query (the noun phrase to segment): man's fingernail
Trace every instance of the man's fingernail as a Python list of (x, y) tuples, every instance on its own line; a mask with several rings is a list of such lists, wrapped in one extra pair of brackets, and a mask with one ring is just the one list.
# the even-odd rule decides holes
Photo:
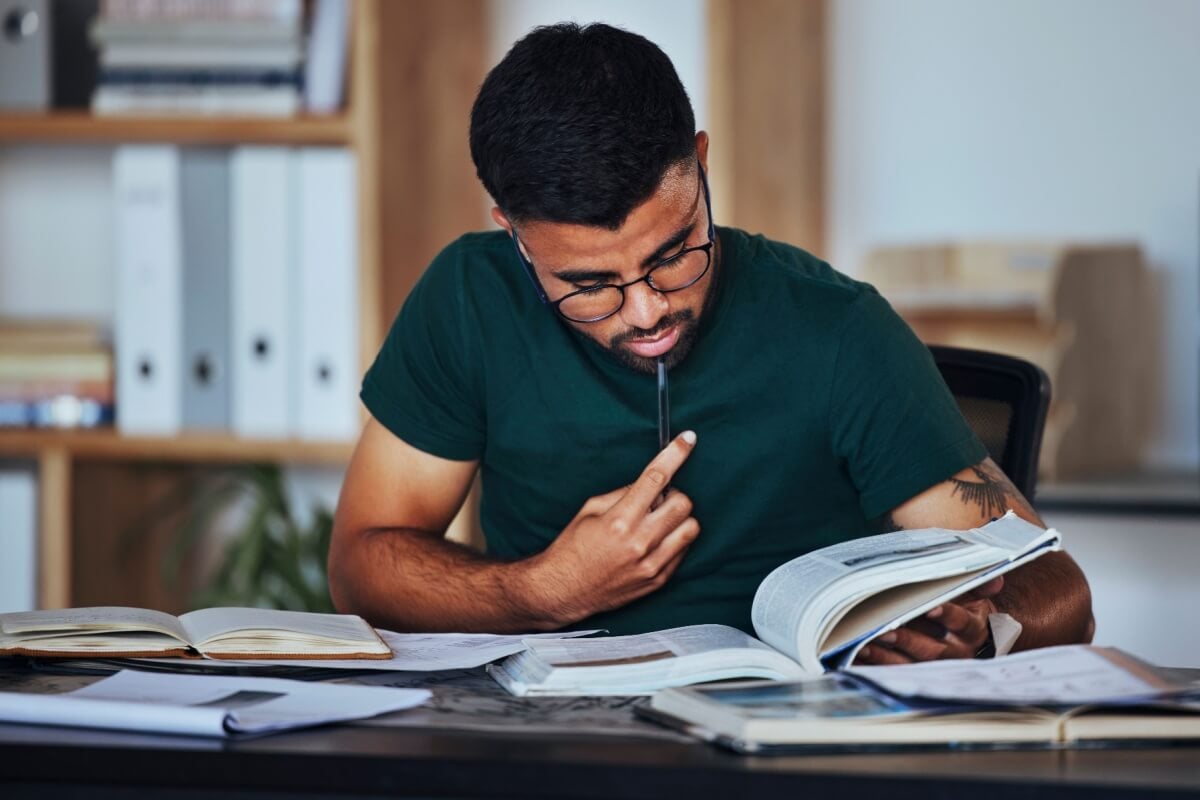
[(926, 617), (933, 619), (940, 617), (943, 613), (943, 607), (938, 606), (927, 613)]
[(888, 644), (892, 644), (896, 641), (897, 637), (896, 633), (890, 632), (885, 634), (880, 637), (880, 641)]
[(694, 445), (697, 441), (697, 437), (694, 431), (689, 430), (684, 432), (680, 435), (682, 439), (690, 445)]

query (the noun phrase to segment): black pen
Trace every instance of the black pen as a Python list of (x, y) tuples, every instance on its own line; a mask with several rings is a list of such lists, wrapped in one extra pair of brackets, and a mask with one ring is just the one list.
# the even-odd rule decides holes
[[(657, 359), (658, 420), (659, 451), (661, 452), (670, 442), (669, 397), (669, 392), (667, 374), (664, 358), (660, 355)], [(660, 500), (665, 501), (669, 485), (664, 487)]]
[(660, 356), (657, 360), (658, 417), (659, 447), (660, 451), (666, 447), (670, 440), (669, 401), (669, 392), (667, 374), (664, 359)]

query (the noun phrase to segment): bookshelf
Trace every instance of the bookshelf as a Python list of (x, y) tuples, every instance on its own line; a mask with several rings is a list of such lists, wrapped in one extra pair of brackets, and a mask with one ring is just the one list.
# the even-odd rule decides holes
[(174, 437), (126, 437), (110, 428), (60, 431), (19, 429), (0, 430), (0, 452), (12, 456), (35, 456), (46, 450), (60, 451), (73, 458), (95, 461), (128, 462), (205, 463), (225, 464), (287, 461), (312, 465), (342, 465), (348, 461), (352, 453), (352, 443), (293, 440), (252, 440), (223, 435), (186, 434)]
[(302, 146), (307, 145), (352, 145), (353, 124), (346, 115), (324, 117), (304, 116), (293, 118), (222, 118), (128, 117), (124, 116), (98, 117), (87, 112), (58, 111), (44, 114), (0, 113), (0, 143), (96, 143), (167, 142), (179, 144), (278, 144)]
[[(260, 118), (148, 116), (97, 117), (86, 112), (0, 113), (0, 147), (23, 144), (118, 144), (128, 142), (157, 142), (184, 145), (280, 144), (345, 146), (356, 152), (359, 250), (360, 366), (368, 366), (403, 298), (440, 247), (463, 231), (480, 228), (486, 223), (484, 197), (472, 171), (466, 139), (466, 121), (474, 94), (484, 75), (486, 46), (485, 0), (432, 4), (418, 0), (355, 0), (345, 112), (328, 117)], [(38, 601), (42, 607), (99, 604), (129, 604), (180, 610), (184, 595), (150, 585), (159, 581), (151, 554), (163, 544), (150, 543), (137, 554), (145, 574), (131, 582), (124, 567), (121, 542), (131, 524), (182, 475), (227, 465), (270, 462), (297, 465), (342, 466), (348, 462), (354, 442), (250, 441), (227, 435), (130, 438), (111, 430), (74, 431), (0, 430), (0, 459), (32, 460), (38, 473), (39, 550)]]

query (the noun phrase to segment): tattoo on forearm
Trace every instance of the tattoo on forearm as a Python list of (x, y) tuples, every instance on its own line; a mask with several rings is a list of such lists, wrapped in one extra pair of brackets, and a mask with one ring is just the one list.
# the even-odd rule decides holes
[(1015, 488), (1001, 475), (993, 475), (977, 466), (972, 468), (979, 481), (968, 481), (957, 478), (951, 478), (954, 494), (960, 496), (965, 503), (978, 505), (989, 518), (1002, 516), (1011, 504), (1011, 498), (1015, 493)]
[(887, 533), (896, 532), (904, 530), (903, 526), (899, 525), (895, 520), (893, 515), (889, 513), (883, 517), (881, 524), (880, 522), (881, 529), (878, 533)]

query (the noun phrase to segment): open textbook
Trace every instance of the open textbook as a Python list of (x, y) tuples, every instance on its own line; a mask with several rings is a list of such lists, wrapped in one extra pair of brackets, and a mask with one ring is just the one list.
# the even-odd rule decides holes
[(120, 607), (93, 607), (0, 614), (0, 655), (57, 656), (206, 656), (214, 658), (285, 659), (390, 659), (392, 652), (374, 629), (358, 616), (248, 608), (211, 608), (194, 611), (177, 617), (154, 610)]
[(995, 660), (951, 660), (908, 665), (862, 668), (790, 682), (753, 681), (668, 689), (655, 694), (643, 716), (741, 752), (909, 746), (1089, 746), (1200, 738), (1200, 703), (1190, 700), (1191, 684), (1173, 681), (1130, 655), (1111, 648), (1074, 645), (1025, 652)]
[(226, 737), (261, 734), (335, 722), (360, 719), (419, 706), (432, 695), (426, 690), (306, 682), (271, 678), (157, 674), (127, 670), (69, 693), (48, 695), (0, 691), (0, 722), (99, 728), (199, 736)]
[(848, 665), (865, 643), (1018, 566), (1061, 547), (1059, 533), (1024, 522), (1012, 512), (976, 530), (927, 529), (889, 533), (839, 543), (795, 558), (770, 573), (757, 589), (750, 614), (758, 639), (724, 625), (698, 625), (630, 636), (551, 641), (529, 640), (526, 650), (490, 667), (494, 678), (515, 695), (648, 694), (660, 688), (738, 677), (789, 679)]

